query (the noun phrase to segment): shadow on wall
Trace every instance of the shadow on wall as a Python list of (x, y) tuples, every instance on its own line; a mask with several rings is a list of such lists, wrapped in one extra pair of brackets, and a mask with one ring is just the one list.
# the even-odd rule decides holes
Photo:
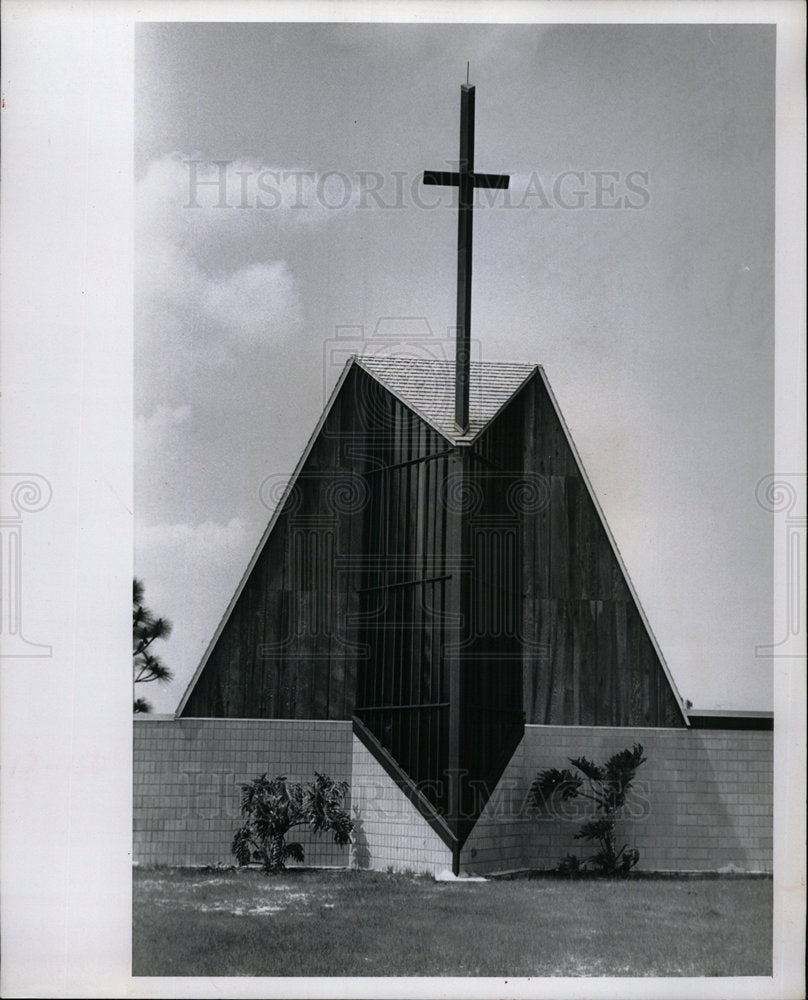
[(692, 739), (700, 751), (698, 768), (694, 767), (689, 776), (687, 792), (678, 798), (676, 820), (679, 831), (688, 838), (688, 861), (695, 867), (712, 867), (720, 871), (772, 871), (772, 764), (770, 748), (763, 749), (767, 737), (750, 733), (750, 746), (739, 746), (731, 739), (734, 734), (738, 743), (744, 740), (733, 733), (718, 738), (711, 732), (695, 732)]
[(370, 865), (371, 856), (366, 834), (365, 835), (362, 814), (362, 810), (355, 805), (352, 810), (353, 814), (354, 826), (352, 838), (352, 844), (350, 856), (351, 860), (351, 867), (361, 869), (368, 869)]

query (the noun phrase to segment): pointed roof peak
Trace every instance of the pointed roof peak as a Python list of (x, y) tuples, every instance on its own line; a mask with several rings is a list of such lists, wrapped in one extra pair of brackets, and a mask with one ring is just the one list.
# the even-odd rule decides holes
[(469, 443), (484, 429), (524, 383), (537, 369), (537, 365), (481, 361), (471, 361), (470, 367), (469, 427), (465, 433), (460, 433), (455, 420), (455, 360), (382, 356), (355, 356), (356, 363), (381, 383), (406, 405), (453, 443)]

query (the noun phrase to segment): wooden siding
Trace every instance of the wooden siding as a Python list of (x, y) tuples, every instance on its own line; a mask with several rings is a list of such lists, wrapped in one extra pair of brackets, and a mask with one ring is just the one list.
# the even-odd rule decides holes
[[(355, 366), (349, 373), (290, 494), (184, 707), (183, 716), (207, 717), (349, 719), (354, 711), (438, 808), (447, 808), (444, 771), (451, 758), (479, 782), (494, 782), (524, 715), (529, 723), (591, 725), (683, 725), (682, 715), (545, 386), (537, 371), (471, 446), (453, 446), (366, 372)], [(450, 659), (455, 656), (461, 675), (455, 756), (450, 757)]]
[(363, 444), (368, 436), (366, 396), (358, 382), (369, 377), (355, 370), (350, 373), (315, 442), (302, 469), (183, 710), (184, 717), (276, 718), (349, 720), (354, 707), (358, 651), (355, 619), (358, 611), (358, 581), (361, 570), (362, 522), (367, 509), (363, 475), (369, 459)]
[(359, 605), (361, 615), (360, 642), (367, 653), (359, 661), (355, 715), (391, 755), (435, 808), (444, 815), (448, 809), (445, 775), (449, 741), (449, 683), (445, 655), (448, 591), (452, 573), (447, 561), (447, 510), (441, 494), (455, 458), (447, 441), (371, 378), (363, 375), (362, 387), (368, 398), (369, 432), (366, 443), (368, 502), (362, 549), (364, 563)]
[(518, 643), (518, 619), (521, 607), (517, 517), (511, 512), (512, 474), (493, 465), (486, 448), (453, 447), (392, 395), (378, 397), (374, 409), (379, 421), (368, 441), (369, 513), (365, 525), (362, 641), (369, 653), (359, 664), (356, 716), (422, 792), (462, 844), (493, 789), (523, 732), (521, 648)]
[(544, 383), (537, 372), (483, 434), (492, 455), (505, 453), (515, 475), (523, 479), (520, 519), (522, 593), (521, 634), (524, 707), (528, 724), (680, 726), (685, 723), (670, 685)]
[(517, 497), (523, 488), (520, 459), (521, 435), (513, 436), (511, 422), (505, 415), (469, 449), (469, 470), (463, 514), (467, 522), (465, 527), (469, 586), (465, 595), (464, 620), (460, 654), (461, 684), (461, 716), (460, 729), (461, 767), (468, 772), (460, 786), (461, 820), (458, 832), (464, 841), (522, 737), (524, 729), (522, 690), (521, 605), (522, 551)]

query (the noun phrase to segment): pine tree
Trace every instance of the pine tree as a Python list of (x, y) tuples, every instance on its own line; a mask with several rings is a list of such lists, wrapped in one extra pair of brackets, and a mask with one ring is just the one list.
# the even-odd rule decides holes
[[(166, 682), (172, 679), (172, 671), (162, 663), (159, 657), (150, 652), (151, 644), (158, 639), (168, 639), (172, 630), (172, 623), (165, 618), (157, 617), (143, 604), (144, 588), (143, 582), (135, 578), (133, 582), (133, 665), (134, 683), (144, 683), (154, 681)], [(147, 713), (152, 710), (150, 703), (143, 698), (135, 698), (133, 706), (134, 713)]]

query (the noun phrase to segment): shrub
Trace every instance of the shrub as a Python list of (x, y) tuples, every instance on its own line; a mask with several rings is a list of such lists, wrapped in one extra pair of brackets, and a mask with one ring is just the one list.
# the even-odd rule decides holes
[(242, 793), (241, 810), (246, 822), (234, 834), (231, 850), (240, 866), (253, 861), (260, 862), (267, 873), (281, 872), (290, 858), (299, 862), (304, 862), (304, 849), (299, 842), (286, 843), (286, 835), (295, 827), (306, 826), (314, 833), (332, 833), (336, 844), (348, 845), (353, 823), (341, 804), (348, 791), (348, 783), (336, 781), (315, 771), (315, 781), (304, 784), (289, 781), (282, 775), (269, 780), (266, 773), (241, 786)]
[(597, 852), (584, 860), (570, 853), (560, 862), (556, 870), (565, 874), (577, 874), (585, 872), (590, 865), (597, 874), (608, 876), (628, 873), (639, 861), (639, 852), (625, 844), (618, 850), (616, 846), (615, 820), (618, 812), (624, 804), (637, 770), (646, 759), (642, 745), (638, 744), (616, 753), (600, 766), (583, 757), (568, 759), (583, 777), (566, 769), (546, 769), (538, 773), (531, 787), (531, 799), (534, 806), (542, 807), (559, 798), (564, 802), (581, 796), (595, 803), (596, 815), (581, 826), (573, 838), (597, 843)]

